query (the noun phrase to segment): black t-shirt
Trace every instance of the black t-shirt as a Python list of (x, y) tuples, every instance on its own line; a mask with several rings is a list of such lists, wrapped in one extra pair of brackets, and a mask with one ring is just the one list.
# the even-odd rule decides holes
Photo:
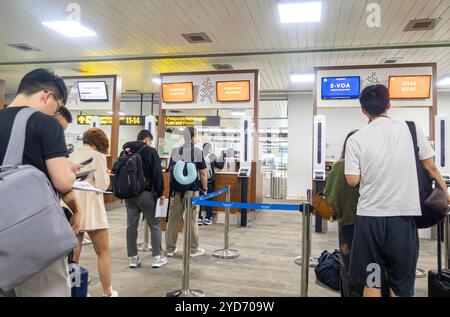
[[(45, 162), (47, 160), (59, 157), (68, 157), (68, 153), (65, 140), (64, 130), (57, 120), (50, 116), (38, 111), (31, 116), (28, 122), (26, 132), (26, 138), (22, 163), (26, 165), (31, 165), (42, 171), (49, 177)], [(11, 132), (17, 113), (25, 107), (12, 107), (0, 111), (0, 165), (2, 165), (7, 149)]]

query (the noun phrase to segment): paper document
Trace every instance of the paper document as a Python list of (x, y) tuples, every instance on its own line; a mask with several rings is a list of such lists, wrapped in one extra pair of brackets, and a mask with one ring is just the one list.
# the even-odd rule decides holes
[(167, 217), (168, 205), (168, 199), (165, 199), (163, 204), (161, 207), (160, 203), (161, 201), (162, 200), (158, 199), (156, 205), (155, 219), (156, 218), (163, 218)]
[(87, 191), (94, 192), (102, 194), (112, 194), (112, 192), (100, 190), (101, 189), (96, 188), (89, 183), (88, 182), (84, 182), (76, 181), (73, 186), (73, 189), (76, 190)]

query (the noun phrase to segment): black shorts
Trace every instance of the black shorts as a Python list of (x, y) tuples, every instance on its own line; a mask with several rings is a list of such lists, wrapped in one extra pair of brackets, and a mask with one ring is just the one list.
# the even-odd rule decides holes
[(416, 270), (419, 253), (419, 243), (418, 232), (414, 217), (371, 217), (357, 216), (355, 225), (355, 229), (350, 264), (350, 273), (360, 282), (370, 288), (382, 288), (381, 283), (383, 279), (380, 272), (386, 271), (389, 286), (397, 296), (406, 297), (412, 297), (414, 294), (414, 290), (416, 275)]

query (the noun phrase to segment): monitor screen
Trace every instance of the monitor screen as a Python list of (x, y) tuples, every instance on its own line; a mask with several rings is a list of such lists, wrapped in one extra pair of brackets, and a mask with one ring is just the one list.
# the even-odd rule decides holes
[(107, 86), (105, 81), (79, 81), (77, 83), (80, 101), (103, 101), (108, 102), (108, 95)]
[(194, 102), (194, 87), (192, 82), (185, 82), (183, 83), (166, 83), (162, 84), (162, 99), (164, 103), (190, 103)]
[(350, 77), (332, 77), (322, 78), (322, 99), (355, 99), (359, 98), (360, 94), (360, 76), (352, 76)]
[(421, 75), (417, 76), (393, 76), (389, 77), (389, 94), (391, 99), (429, 99), (431, 94), (431, 88), (432, 76), (428, 75)]
[(246, 80), (242, 81), (216, 81), (216, 94), (218, 102), (248, 102), (251, 100), (250, 87), (250, 80)]

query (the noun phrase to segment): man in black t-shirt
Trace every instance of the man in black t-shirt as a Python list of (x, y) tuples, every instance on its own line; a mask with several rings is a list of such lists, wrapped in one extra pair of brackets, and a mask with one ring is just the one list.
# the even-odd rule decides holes
[[(196, 128), (189, 127), (184, 130), (183, 135), (185, 143), (182, 147), (173, 149), (169, 165), (169, 169), (172, 173), (173, 169), (177, 162), (182, 160), (187, 163), (195, 163), (198, 172), (200, 176), (193, 185), (191, 190), (182, 193), (175, 191), (171, 199), (169, 210), (169, 219), (166, 232), (166, 241), (167, 255), (172, 258), (177, 251), (176, 246), (178, 235), (178, 229), (185, 212), (185, 206), (183, 197), (194, 197), (199, 196), (199, 188), (206, 194), (208, 182), (207, 169), (202, 150), (194, 146), (196, 142), (197, 134)], [(191, 221), (192, 232), (191, 257), (197, 257), (205, 254), (205, 250), (199, 247), (198, 221), (199, 213), (199, 206), (194, 206), (192, 222)]]
[[(21, 80), (16, 97), (9, 107), (0, 111), (0, 165), (2, 164), (5, 156), (14, 121), (19, 111), (27, 107), (39, 110), (30, 117), (27, 125), (23, 159), (23, 164), (31, 165), (42, 171), (49, 179), (56, 191), (62, 194), (69, 192), (72, 188), (75, 178), (75, 172), (79, 170), (79, 166), (70, 162), (67, 157), (67, 150), (63, 128), (53, 117), (66, 103), (68, 94), (64, 81), (50, 70), (38, 69), (29, 73)], [(15, 295), (21, 297), (70, 297), (70, 287), (67, 264), (64, 257), (51, 265), (46, 269), (30, 278), (14, 289)]]

